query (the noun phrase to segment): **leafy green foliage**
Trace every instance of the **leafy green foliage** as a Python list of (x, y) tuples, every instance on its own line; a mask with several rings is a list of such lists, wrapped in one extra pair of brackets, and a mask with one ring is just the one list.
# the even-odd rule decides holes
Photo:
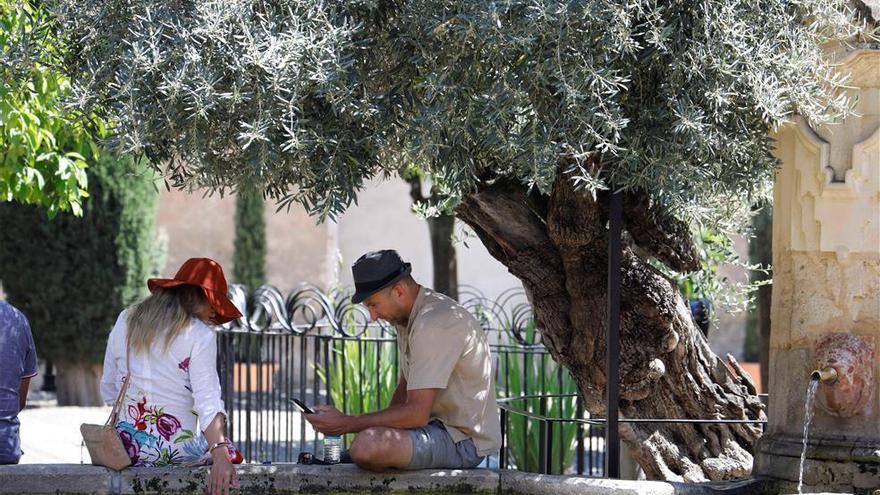
[(767, 193), (774, 167), (767, 130), (797, 112), (816, 124), (846, 113), (849, 102), (835, 90), (845, 81), (834, 72), (821, 47), (827, 43), (854, 40), (861, 32), (846, 1), (807, 0), (798, 3), (736, 0), (709, 2), (512, 0), (507, 2), (446, 0), (252, 1), (157, 4), (144, 0), (57, 0), (64, 37), (72, 41), (71, 72), (76, 75), (76, 100), (85, 109), (103, 108), (119, 125), (119, 145), (167, 162), (166, 173), (180, 186), (196, 183), (223, 190), (253, 180), (271, 197), (300, 203), (322, 218), (344, 212), (366, 179), (394, 173), (412, 162), (440, 181), (449, 207), (481, 181), (500, 175), (514, 177), (545, 192), (561, 169), (588, 191), (609, 187), (644, 189), (680, 217), (729, 226), (750, 202)]
[(264, 202), (260, 193), (250, 188), (240, 190), (236, 200), (235, 223), (235, 235), (233, 261), (233, 280), (254, 290), (265, 282), (266, 239), (264, 213)]
[(45, 207), (49, 216), (68, 210), (79, 216), (82, 212), (82, 199), (87, 197), (87, 162), (97, 156), (98, 150), (88, 132), (78, 119), (80, 113), (63, 107), (63, 98), (70, 93), (70, 83), (57, 66), (61, 56), (60, 45), (52, 33), (52, 22), (43, 11), (22, 0), (0, 0), (0, 134), (0, 201), (16, 201)]
[(9, 301), (29, 317), (39, 355), (56, 363), (101, 363), (107, 337), (120, 311), (144, 295), (146, 290), (145, 279), (155, 273), (156, 250), (154, 221), (157, 195), (152, 183), (153, 174), (130, 158), (118, 158), (110, 153), (103, 153), (102, 158), (89, 166), (90, 198), (84, 205), (82, 217), (62, 212), (50, 221), (39, 207), (12, 202), (0, 204), (0, 281)]
[[(734, 313), (747, 311), (753, 303), (755, 294), (761, 285), (770, 283), (766, 274), (770, 263), (754, 264), (742, 260), (734, 250), (731, 238), (708, 228), (703, 228), (695, 238), (700, 264), (699, 270), (687, 274), (673, 271), (657, 260), (651, 260), (654, 266), (677, 284), (685, 300), (692, 301), (698, 299), (704, 299), (710, 303), (710, 318), (717, 324), (716, 314), (718, 310)], [(726, 267), (744, 269), (750, 274), (750, 280), (746, 282), (738, 282), (721, 275), (721, 270)]]

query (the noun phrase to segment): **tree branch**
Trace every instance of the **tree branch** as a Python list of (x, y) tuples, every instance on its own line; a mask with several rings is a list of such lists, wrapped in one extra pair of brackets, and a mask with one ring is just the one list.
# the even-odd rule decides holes
[(625, 225), (633, 240), (637, 245), (651, 254), (671, 268), (680, 272), (689, 272), (699, 269), (699, 258), (692, 234), (687, 224), (679, 220), (669, 213), (662, 210), (646, 193), (640, 191), (626, 193), (623, 203)]

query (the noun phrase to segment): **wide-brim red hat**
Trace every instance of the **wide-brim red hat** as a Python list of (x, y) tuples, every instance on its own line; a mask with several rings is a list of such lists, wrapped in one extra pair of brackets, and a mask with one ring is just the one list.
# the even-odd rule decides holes
[(189, 258), (180, 268), (173, 279), (152, 278), (147, 281), (148, 288), (152, 293), (158, 288), (169, 288), (184, 285), (192, 285), (202, 288), (208, 302), (216, 314), (214, 323), (223, 324), (241, 317), (241, 313), (228, 297), (228, 286), (221, 266), (215, 261), (208, 258)]

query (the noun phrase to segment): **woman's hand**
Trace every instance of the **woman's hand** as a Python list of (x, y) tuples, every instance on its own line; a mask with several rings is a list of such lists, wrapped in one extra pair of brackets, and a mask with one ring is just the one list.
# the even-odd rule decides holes
[(214, 449), (212, 456), (213, 462), (210, 471), (210, 475), (207, 491), (208, 495), (228, 495), (230, 486), (236, 485), (236, 473), (234, 467), (228, 457), (228, 452), (226, 446), (221, 446)]
[(225, 435), (225, 415), (219, 412), (204, 431), (204, 433), (210, 445), (218, 445), (209, 452), (213, 460), (207, 490), (207, 495), (228, 495), (230, 486), (237, 487), (236, 473), (232, 464), (229, 458), (228, 443)]

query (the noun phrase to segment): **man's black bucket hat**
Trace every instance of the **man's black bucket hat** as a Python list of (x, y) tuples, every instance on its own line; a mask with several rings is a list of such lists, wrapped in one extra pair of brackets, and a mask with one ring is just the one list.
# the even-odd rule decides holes
[(395, 250), (380, 250), (366, 253), (357, 260), (352, 266), (352, 272), (355, 285), (355, 293), (350, 300), (354, 303), (360, 303), (372, 294), (396, 282), (411, 273), (411, 264), (404, 262)]

